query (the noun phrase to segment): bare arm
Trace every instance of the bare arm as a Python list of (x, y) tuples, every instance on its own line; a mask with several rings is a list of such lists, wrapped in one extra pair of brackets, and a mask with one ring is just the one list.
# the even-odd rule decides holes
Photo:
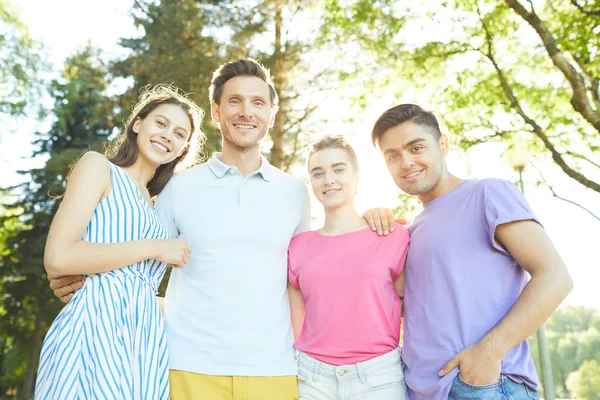
[(302, 328), (305, 316), (305, 300), (303, 295), (300, 290), (295, 288), (290, 284), (288, 282), (288, 294), (290, 302), (290, 305), (292, 328), (295, 340), (296, 342), (300, 335)]
[(497, 228), (495, 237), (498, 243), (508, 250), (518, 264), (531, 274), (531, 279), (512, 308), (500, 322), (481, 340), (490, 344), (491, 350), (497, 355), (503, 357), (508, 351), (534, 333), (550, 316), (572, 289), (573, 285), (570, 275), (563, 261), (545, 232), (541, 226), (533, 221), (520, 221), (501, 225)]
[(514, 305), (498, 324), (485, 335), (478, 343), (465, 349), (451, 360), (439, 374), (444, 375), (458, 366), (464, 380), (472, 384), (485, 384), (495, 381), (500, 373), (501, 360), (508, 351), (534, 333), (554, 311), (572, 289), (573, 283), (564, 263), (542, 227), (534, 221), (528, 220), (508, 223), (498, 226), (495, 235), (495, 240), (508, 251), (521, 267), (531, 274), (531, 278)]
[(404, 299), (405, 281), (405, 276), (406, 272), (405, 268), (404, 268), (401, 273), (394, 281), (394, 288), (397, 293), (402, 300)]
[[(82, 238), (97, 205), (110, 192), (110, 167), (104, 156), (90, 151), (82, 157), (73, 170), (69, 180), (62, 204), (55, 216), (49, 232), (45, 250), (44, 261), (49, 278), (54, 278), (68, 275), (100, 273), (116, 269), (147, 259), (160, 259), (166, 250), (167, 240), (140, 240), (105, 244), (84, 242)], [(182, 249), (188, 246), (180, 240)]]

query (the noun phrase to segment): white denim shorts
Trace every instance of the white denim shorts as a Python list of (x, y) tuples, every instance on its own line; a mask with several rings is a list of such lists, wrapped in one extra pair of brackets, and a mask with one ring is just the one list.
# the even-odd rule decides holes
[(299, 351), (298, 362), (299, 366), (298, 381), (299, 400), (407, 400), (407, 391), (403, 372), (404, 366), (401, 359), (401, 351), (399, 348), (390, 352), (366, 361), (348, 365), (336, 366), (322, 362)]

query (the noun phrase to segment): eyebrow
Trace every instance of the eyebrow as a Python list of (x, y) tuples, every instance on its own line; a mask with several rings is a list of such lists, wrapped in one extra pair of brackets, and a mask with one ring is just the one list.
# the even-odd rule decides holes
[(347, 164), (343, 162), (337, 162), (339, 163), (335, 163), (330, 166), (334, 168), (336, 167), (339, 166), (347, 166)]
[[(406, 149), (417, 143), (427, 141), (423, 138), (416, 138), (403, 145), (402, 148)], [(396, 149), (386, 149), (383, 154), (386, 155), (391, 154), (389, 153), (394, 153), (398, 150)]]
[[(168, 121), (169, 122), (171, 122), (171, 120), (165, 116), (160, 114), (157, 114), (156, 117), (160, 117)], [(177, 126), (175, 127), (182, 130), (186, 133), (188, 133), (186, 129), (184, 127)]]
[(240, 98), (249, 97), (255, 100), (255, 99), (259, 99), (263, 101), (265, 101), (268, 99), (261, 94), (245, 94), (237, 93), (233, 93), (226, 96), (229, 98), (233, 98), (237, 97)]
[[(343, 162), (339, 162), (337, 163), (331, 164), (331, 167), (334, 168), (340, 166), (347, 166), (347, 164)], [(322, 170), (323, 168), (319, 166), (320, 167), (316, 167), (312, 169), (311, 169), (310, 173), (312, 173), (317, 170)]]

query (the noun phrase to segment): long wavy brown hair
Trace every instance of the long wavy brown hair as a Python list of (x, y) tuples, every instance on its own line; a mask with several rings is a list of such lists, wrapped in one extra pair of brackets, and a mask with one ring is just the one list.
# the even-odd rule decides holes
[(168, 104), (176, 105), (182, 108), (188, 116), (191, 124), (191, 133), (188, 138), (188, 144), (176, 159), (167, 164), (160, 165), (148, 183), (147, 188), (151, 197), (158, 195), (172, 177), (176, 169), (180, 170), (187, 166), (192, 165), (200, 159), (200, 154), (198, 150), (204, 144), (205, 136), (200, 128), (204, 112), (178, 88), (172, 86), (158, 85), (153, 87), (148, 86), (143, 90), (138, 102), (124, 124), (124, 130), (120, 135), (110, 146), (105, 153), (109, 161), (121, 167), (131, 166), (137, 159), (138, 155), (137, 136), (133, 129), (133, 125), (138, 118), (143, 120), (154, 110), (161, 105)]

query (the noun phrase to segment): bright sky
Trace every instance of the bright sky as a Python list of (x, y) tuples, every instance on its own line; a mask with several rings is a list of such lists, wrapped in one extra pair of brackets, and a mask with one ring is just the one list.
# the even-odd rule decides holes
[[(56, 71), (60, 71), (65, 58), (89, 41), (95, 46), (103, 49), (107, 59), (125, 53), (117, 45), (118, 38), (136, 35), (128, 12), (133, 2), (120, 0), (89, 1), (71, 0), (21, 0), (15, 3), (22, 11), (22, 19), (29, 28), (34, 38), (44, 43)], [(527, 198), (549, 234), (569, 268), (576, 286), (564, 304), (578, 304), (600, 308), (600, 296), (597, 291), (600, 280), (600, 263), (596, 249), (600, 222), (582, 210), (552, 197), (547, 189), (534, 187), (539, 177), (533, 168), (527, 168), (524, 175)], [(362, 122), (349, 126), (335, 121), (333, 116), (330, 126), (324, 127), (324, 132), (347, 134), (359, 154), (363, 179), (359, 191), (358, 205), (361, 210), (380, 206), (393, 207), (398, 190), (390, 179), (381, 157), (369, 142), (369, 134), (372, 124), (382, 111), (400, 102), (417, 102), (427, 108), (427, 100), (409, 95), (405, 98), (385, 98), (370, 107), (363, 115)], [(496, 177), (516, 181), (518, 176), (499, 155), (503, 148), (495, 145), (479, 146), (463, 156), (454, 151), (448, 158), (449, 169), (462, 178)], [(11, 171), (32, 166), (32, 161), (27, 159), (31, 151), (32, 132), (36, 129), (46, 129), (30, 119), (17, 122), (16, 134), (1, 133), (0, 171)], [(551, 180), (558, 194), (583, 204), (597, 215), (600, 215), (600, 195), (595, 194), (561, 174), (550, 161), (538, 165)], [(0, 185), (14, 182), (14, 175), (8, 176), (3, 173)], [(332, 109), (348, 109), (338, 103), (323, 111), (329, 114)]]

